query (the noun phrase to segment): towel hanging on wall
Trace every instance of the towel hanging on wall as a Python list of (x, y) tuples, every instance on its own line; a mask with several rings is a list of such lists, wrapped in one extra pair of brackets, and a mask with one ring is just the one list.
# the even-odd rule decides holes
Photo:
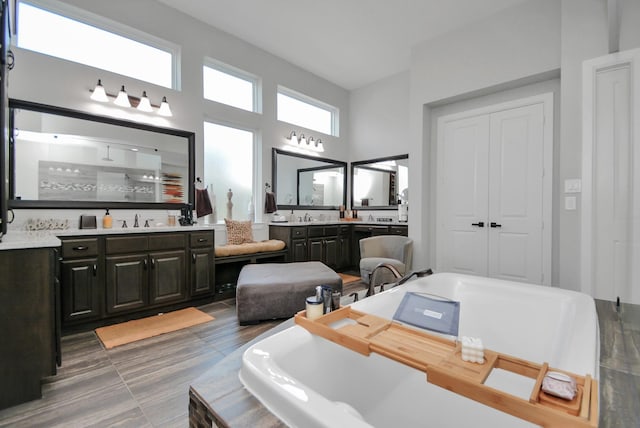
[(275, 193), (270, 191), (271, 186), (267, 183), (265, 185), (265, 213), (269, 214), (277, 211), (277, 209)]
[(212, 213), (213, 211), (211, 203), (208, 192), (206, 188), (202, 189), (195, 189), (196, 203), (196, 213), (198, 218), (205, 216)]

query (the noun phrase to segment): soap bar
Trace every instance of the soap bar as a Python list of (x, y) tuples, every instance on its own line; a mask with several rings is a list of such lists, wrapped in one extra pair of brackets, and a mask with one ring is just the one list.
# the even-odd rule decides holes
[(541, 388), (545, 393), (567, 400), (573, 400), (577, 391), (576, 382), (574, 378), (563, 373), (557, 372), (548, 372), (543, 379)]
[(462, 346), (461, 350), (461, 354), (463, 361), (472, 362), (482, 364), (484, 363), (484, 350), (481, 338), (475, 338), (471, 337), (463, 336), (461, 342)]

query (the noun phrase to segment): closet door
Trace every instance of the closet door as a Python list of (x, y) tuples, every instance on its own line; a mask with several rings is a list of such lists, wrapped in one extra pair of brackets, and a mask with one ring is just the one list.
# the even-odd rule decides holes
[(550, 284), (551, 248), (551, 209), (552, 95), (547, 94), (439, 118), (438, 123), (438, 163), (436, 249), (436, 270), (444, 272), (455, 272), (541, 284)]
[(487, 219), (488, 208), (489, 122), (489, 114), (464, 119), (446, 122), (443, 129), (442, 160), (439, 164), (441, 168), (439, 187), (442, 191), (439, 201), (441, 224), (443, 233), (439, 241), (440, 253), (439, 261), (440, 271), (456, 272), (487, 276), (487, 240), (488, 236)]
[(543, 283), (542, 256), (543, 164), (543, 123), (544, 113), (542, 103), (493, 113), (490, 118), (489, 172), (488, 253), (488, 276), (498, 278), (534, 283)]

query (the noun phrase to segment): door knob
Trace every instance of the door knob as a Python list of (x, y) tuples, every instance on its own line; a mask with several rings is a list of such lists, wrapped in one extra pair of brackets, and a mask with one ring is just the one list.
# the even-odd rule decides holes
[(502, 227), (501, 224), (498, 224), (494, 222), (491, 222), (490, 225), (490, 227), (494, 228), (498, 228)]
[(482, 222), (474, 223), (470, 224), (473, 226), (482, 227), (480, 228), (484, 227), (484, 222), (480, 221)]

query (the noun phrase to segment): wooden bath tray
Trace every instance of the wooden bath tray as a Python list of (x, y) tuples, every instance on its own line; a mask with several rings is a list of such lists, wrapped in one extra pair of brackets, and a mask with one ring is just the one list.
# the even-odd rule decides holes
[[(428, 382), (522, 419), (546, 427), (598, 427), (598, 384), (590, 375), (582, 376), (560, 370), (549, 368), (547, 363), (538, 364), (504, 354), (484, 349), (484, 365), (463, 361), (461, 357), (461, 345), (455, 341), (406, 327), (396, 322), (352, 309), (348, 305), (312, 321), (306, 318), (305, 310), (295, 315), (295, 322), (309, 331), (366, 356), (374, 352), (426, 373)], [(536, 380), (529, 401), (483, 384), (493, 369), (501, 369)], [(541, 391), (542, 379), (549, 370), (563, 372), (576, 379), (578, 392), (572, 401), (555, 398)], [(342, 325), (335, 328), (330, 325), (338, 322)]]

